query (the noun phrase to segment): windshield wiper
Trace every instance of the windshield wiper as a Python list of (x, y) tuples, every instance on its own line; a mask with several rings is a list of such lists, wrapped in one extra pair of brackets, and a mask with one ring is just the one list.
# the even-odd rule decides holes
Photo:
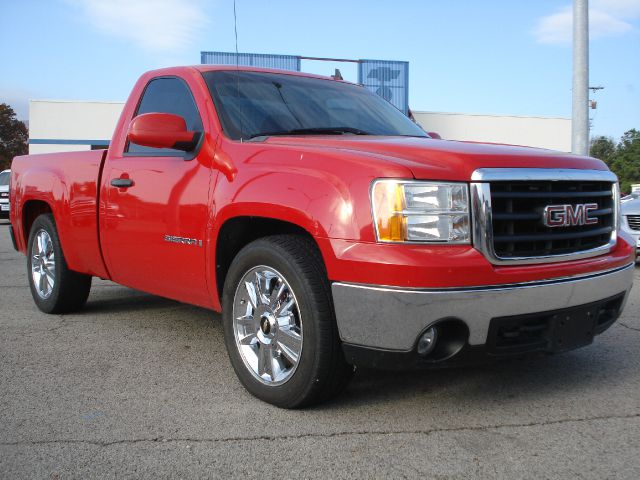
[(274, 136), (301, 135), (317, 134), (320, 135), (341, 135), (345, 134), (364, 135), (371, 135), (373, 134), (356, 128), (348, 127), (317, 127), (315, 128), (302, 128), (278, 131), (262, 132), (253, 135), (248, 138), (251, 139), (259, 137)]

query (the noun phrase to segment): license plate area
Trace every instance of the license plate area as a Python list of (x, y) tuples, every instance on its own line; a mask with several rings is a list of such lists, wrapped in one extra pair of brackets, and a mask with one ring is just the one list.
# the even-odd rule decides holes
[(599, 306), (585, 308), (573, 309), (551, 316), (551, 324), (552, 334), (550, 337), (550, 350), (553, 352), (561, 352), (566, 351), (592, 343), (594, 335), (595, 323)]
[(592, 343), (594, 336), (609, 327), (618, 318), (625, 294), (624, 292), (615, 296), (585, 305), (550, 311), (506, 317), (498, 317), (491, 320), (487, 342), (488, 353), (495, 355), (511, 355), (538, 352), (558, 353), (574, 349)]

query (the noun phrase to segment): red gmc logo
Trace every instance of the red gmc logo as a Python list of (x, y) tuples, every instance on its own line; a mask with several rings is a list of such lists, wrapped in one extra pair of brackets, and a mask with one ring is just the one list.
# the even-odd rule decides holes
[(563, 205), (550, 205), (545, 207), (543, 217), (543, 222), (546, 227), (564, 227), (597, 224), (598, 218), (590, 216), (590, 212), (597, 210), (599, 206), (595, 203), (582, 204), (572, 205), (567, 204)]

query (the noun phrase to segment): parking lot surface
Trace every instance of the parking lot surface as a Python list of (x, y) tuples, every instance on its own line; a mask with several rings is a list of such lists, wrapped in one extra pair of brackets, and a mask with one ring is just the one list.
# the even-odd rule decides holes
[(86, 309), (73, 315), (44, 315), (37, 310), (29, 293), (24, 257), (13, 250), (5, 221), (0, 222), (0, 478), (109, 478), (113, 477), (250, 478), (640, 478), (640, 268), (636, 269), (636, 283), (623, 317), (589, 347), (561, 355), (456, 369), (401, 373), (358, 371), (346, 392), (332, 403), (297, 411), (280, 410), (249, 396), (236, 379), (225, 352), (220, 316), (210, 311), (142, 293), (104, 281), (95, 281)]

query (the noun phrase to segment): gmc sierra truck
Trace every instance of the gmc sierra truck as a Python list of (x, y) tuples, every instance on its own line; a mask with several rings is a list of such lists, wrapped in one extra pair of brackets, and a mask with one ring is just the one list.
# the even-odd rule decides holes
[(254, 396), (283, 408), (301, 407), (335, 396), (347, 383), (356, 365), (387, 369), (429, 367), (494, 358), (567, 351), (588, 344), (619, 317), (632, 285), (635, 245), (621, 230), (617, 178), (597, 159), (529, 148), (448, 141), (432, 138), (397, 109), (360, 85), (307, 74), (226, 66), (169, 67), (142, 75), (124, 108), (108, 150), (16, 157), (11, 168), (11, 231), (15, 248), (26, 255), (31, 294), (38, 308), (47, 313), (74, 312), (86, 303), (94, 277), (221, 312), (226, 346), (239, 380)]

